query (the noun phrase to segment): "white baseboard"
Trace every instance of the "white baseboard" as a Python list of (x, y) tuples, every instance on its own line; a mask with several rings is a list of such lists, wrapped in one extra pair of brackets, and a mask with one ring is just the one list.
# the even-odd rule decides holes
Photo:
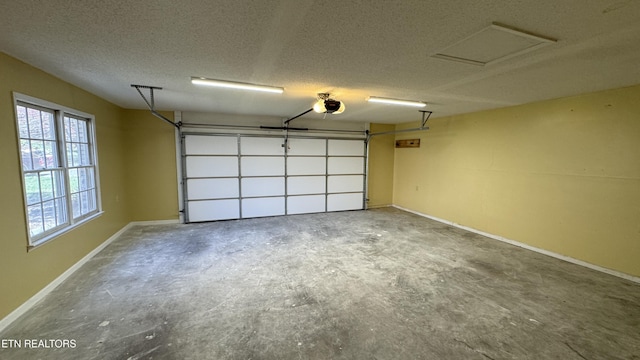
[(170, 224), (174, 224), (178, 223), (178, 220), (162, 220), (158, 221), (148, 221), (132, 222), (126, 225), (69, 268), (55, 279), (17, 308), (2, 319), (0, 321), (0, 333), (14, 321), (19, 317), (24, 314), (39, 301), (42, 299), (63, 282), (82, 266), (120, 236), (127, 230), (134, 225), (149, 225)]
[(173, 224), (177, 224), (181, 222), (177, 219), (174, 219), (170, 220), (162, 220), (142, 221), (135, 221), (128, 224), (128, 226), (139, 225), (160, 225)]
[(628, 274), (606, 268), (573, 258), (523, 243), (496, 235), (488, 233), (469, 227), (465, 226), (446, 220), (395, 205), (392, 205), (392, 207), (421, 216), (458, 228), (468, 231), (496, 240), (549, 256), (594, 270), (625, 279), (636, 283), (640, 283), (640, 277), (633, 276)]

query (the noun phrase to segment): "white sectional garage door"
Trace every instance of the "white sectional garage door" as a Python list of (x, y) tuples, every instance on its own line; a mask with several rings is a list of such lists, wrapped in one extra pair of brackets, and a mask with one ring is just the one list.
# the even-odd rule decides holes
[(357, 139), (301, 138), (290, 137), (288, 141), (288, 151), (284, 152), (283, 137), (197, 133), (183, 135), (183, 176), (186, 222), (196, 222), (284, 215), (364, 209), (366, 149), (364, 140)]

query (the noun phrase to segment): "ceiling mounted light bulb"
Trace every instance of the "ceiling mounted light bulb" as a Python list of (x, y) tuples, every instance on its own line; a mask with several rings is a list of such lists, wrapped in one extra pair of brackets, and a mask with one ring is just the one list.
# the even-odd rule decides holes
[(367, 99), (368, 102), (377, 103), (389, 104), (394, 105), (398, 105), (418, 107), (425, 107), (427, 103), (416, 101), (402, 100), (398, 99), (386, 98), (372, 96)]
[(324, 105), (325, 100), (321, 99), (320, 98), (313, 106), (313, 110), (318, 113), (322, 113), (326, 112), (326, 109)]

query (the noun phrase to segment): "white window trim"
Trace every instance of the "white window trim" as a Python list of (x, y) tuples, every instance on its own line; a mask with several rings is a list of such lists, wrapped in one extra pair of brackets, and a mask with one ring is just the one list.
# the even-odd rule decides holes
[[(20, 154), (20, 130), (17, 123), (17, 115), (16, 110), (19, 102), (30, 104), (39, 107), (43, 107), (55, 111), (56, 115), (56, 122), (59, 122), (58, 115), (63, 114), (89, 119), (90, 124), (89, 129), (92, 142), (90, 144), (93, 157), (95, 173), (96, 199), (96, 212), (79, 218), (74, 221), (72, 214), (69, 209), (69, 224), (64, 227), (35, 240), (33, 240), (29, 229), (29, 220), (27, 202), (24, 180), (25, 178), (21, 157), (19, 161), (21, 178), (21, 182), (23, 197), (23, 205), (25, 217), (25, 229), (28, 241), (28, 251), (32, 250), (52, 240), (57, 237), (74, 229), (100, 216), (104, 213), (102, 208), (100, 178), (97, 151), (97, 139), (95, 131), (96, 125), (94, 115), (51, 102), (13, 91), (13, 102), (14, 120), (16, 127), (16, 135), (18, 150), (18, 154)], [(56, 133), (56, 141), (60, 144), (58, 138), (60, 134)], [(66, 197), (71, 196), (67, 192)], [(65, 162), (65, 170), (67, 168)]]

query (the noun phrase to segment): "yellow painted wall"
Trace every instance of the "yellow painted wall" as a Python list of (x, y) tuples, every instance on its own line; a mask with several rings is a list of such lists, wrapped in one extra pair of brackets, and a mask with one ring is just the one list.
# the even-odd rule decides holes
[[(430, 131), (397, 135), (397, 139), (418, 137), (422, 140), (420, 149), (395, 149), (394, 199), (396, 205), (624, 273), (640, 277), (640, 86), (631, 87), (457, 116), (429, 120)], [(403, 128), (418, 126), (414, 123), (397, 126)]]
[[(0, 319), (5, 316), (24, 302), (128, 223), (125, 179), (124, 146), (122, 112), (120, 108), (89, 93), (4, 54), (0, 53), (0, 196), (2, 203), (0, 210), (0, 275)], [(104, 214), (97, 218), (27, 253), (27, 234), (20, 173), (15, 114), (13, 106), (12, 91), (21, 93), (95, 115), (101, 191)]]
[[(640, 123), (640, 86), (478, 113), (429, 120), (431, 131), (398, 135), (396, 139), (421, 137), (421, 148), (394, 149), (394, 136), (374, 137), (370, 145), (369, 195), (371, 207), (394, 204), (632, 275), (640, 275)], [(85, 91), (8, 56), (0, 53), (0, 198), (3, 204), (0, 208), (0, 319), (5, 316), (132, 220), (178, 219), (174, 129), (145, 111), (124, 110)], [(30, 252), (26, 252), (27, 240), (12, 90), (95, 115), (103, 215)], [(372, 131), (386, 131), (392, 126), (373, 124)], [(415, 123), (402, 125), (397, 128), (415, 127)]]
[[(391, 134), (387, 135), (373, 136), (368, 146), (368, 153), (369, 163), (367, 184), (368, 196), (368, 207), (373, 208), (377, 207), (388, 206), (393, 203), (393, 184), (394, 152), (395, 136)], [(392, 131), (395, 129), (395, 125), (385, 124), (370, 124), (370, 133)]]
[[(127, 192), (130, 199), (136, 199), (129, 204), (129, 216), (132, 221), (167, 220), (175, 220), (179, 219), (177, 192), (177, 181), (175, 135), (174, 127), (154, 116), (148, 110), (124, 110), (124, 117), (126, 125), (125, 141), (126, 145), (126, 172)], [(163, 111), (162, 115), (173, 121), (173, 113)]]

